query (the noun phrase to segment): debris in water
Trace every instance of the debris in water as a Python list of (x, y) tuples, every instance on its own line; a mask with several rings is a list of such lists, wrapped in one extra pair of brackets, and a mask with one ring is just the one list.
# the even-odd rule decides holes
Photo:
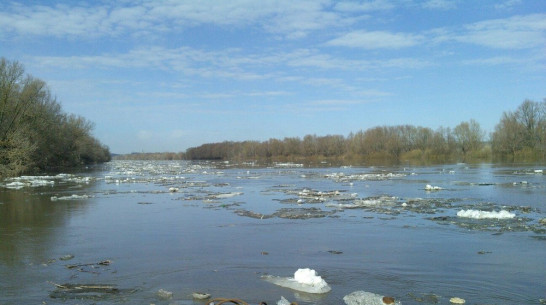
[(74, 258), (75, 256), (71, 254), (66, 254), (68, 255), (65, 255), (59, 258), (59, 259), (64, 261), (69, 260)]
[(432, 293), (428, 294), (421, 294), (421, 296), (416, 296), (416, 295), (412, 293), (408, 293), (408, 297), (409, 296), (415, 300), (415, 301), (424, 303), (429, 304), (438, 304), (439, 302), (440, 296), (437, 295)]
[(294, 278), (288, 278), (273, 276), (267, 276), (261, 277), (265, 280), (279, 286), (288, 288), (304, 292), (311, 293), (328, 293), (331, 289), (324, 279), (316, 274), (315, 270), (307, 268), (302, 269), (298, 269), (294, 274)]
[[(103, 260), (105, 261), (100, 261), (96, 263), (77, 264), (71, 265), (67, 265), (65, 266), (69, 269), (73, 269), (81, 267), (89, 267), (94, 268), (97, 266), (95, 265), (103, 266), (107, 266), (111, 264), (112, 262), (109, 260)], [(83, 271), (83, 269), (79, 270), (82, 271)]]
[(81, 300), (85, 299), (94, 300), (102, 300), (113, 297), (117, 296), (124, 293), (132, 293), (136, 291), (135, 289), (119, 289), (116, 285), (104, 284), (58, 284), (49, 282), (56, 287), (56, 290), (50, 293), (50, 298), (63, 299), (76, 299)]

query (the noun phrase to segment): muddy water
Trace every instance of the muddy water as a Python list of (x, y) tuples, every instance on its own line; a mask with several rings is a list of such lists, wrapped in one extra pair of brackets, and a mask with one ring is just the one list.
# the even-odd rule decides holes
[[(192, 299), (192, 291), (208, 292), (214, 297), (236, 297), (253, 304), (264, 301), (274, 305), (282, 296), (302, 304), (344, 304), (343, 297), (357, 289), (392, 296), (404, 304), (448, 304), (451, 297), (464, 298), (468, 304), (540, 304), (546, 297), (546, 226), (540, 222), (546, 217), (546, 177), (541, 166), (450, 165), (427, 167), (341, 167), (310, 168), (292, 164), (279, 164), (264, 169), (247, 164), (243, 168), (227, 164), (172, 162), (116, 162), (83, 173), (36, 177), (22, 177), (3, 181), (0, 187), (0, 304), (205, 304)], [(333, 290), (323, 295), (307, 294), (276, 286), (261, 279), (264, 275), (291, 277), (298, 268), (311, 268), (324, 278)], [(515, 217), (478, 219), (456, 216), (460, 210), (491, 212), (505, 211)], [(109, 287), (113, 289), (70, 290), (71, 285), (82, 287)], [(172, 298), (157, 293), (161, 289), (172, 293)]]

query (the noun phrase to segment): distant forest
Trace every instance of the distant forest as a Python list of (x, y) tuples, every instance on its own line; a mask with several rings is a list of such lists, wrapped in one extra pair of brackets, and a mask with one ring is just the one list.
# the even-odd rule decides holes
[(375, 164), (387, 162), (439, 163), (460, 162), (534, 162), (546, 160), (546, 100), (539, 102), (526, 100), (514, 111), (504, 112), (494, 131), (488, 135), (481, 128), (478, 122), (472, 119), (453, 128), (440, 128), (434, 131), (430, 128), (407, 125), (389, 126), (380, 126), (350, 134), (346, 137), (342, 135), (328, 135), (324, 136), (306, 135), (302, 138), (296, 137), (289, 137), (282, 139), (270, 139), (266, 141), (253, 141), (209, 143), (187, 149), (186, 153), (165, 153), (133, 154), (117, 156), (117, 159), (209, 160), (303, 162), (323, 161), (327, 160), (345, 164), (358, 164), (362, 163)]
[(44, 81), (25, 74), (23, 66), (17, 62), (12, 62), (0, 57), (0, 177), (13, 176), (27, 173), (42, 172), (83, 165), (109, 161), (111, 158), (109, 149), (92, 136), (93, 123), (80, 116), (63, 113), (61, 106), (51, 94)]

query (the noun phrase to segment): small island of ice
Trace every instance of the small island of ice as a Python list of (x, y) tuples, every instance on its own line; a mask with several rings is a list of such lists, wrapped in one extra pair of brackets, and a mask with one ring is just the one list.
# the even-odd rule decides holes
[(433, 186), (429, 184), (428, 184), (425, 186), (425, 190), (428, 191), (436, 191), (444, 189), (438, 186)]
[(505, 210), (502, 210), (498, 212), (494, 211), (489, 212), (489, 211), (472, 210), (470, 209), (468, 210), (462, 210), (458, 212), (457, 211), (457, 216), (460, 217), (468, 218), (481, 219), (507, 219), (514, 218), (516, 215)]
[(294, 274), (294, 278), (289, 278), (273, 276), (264, 276), (263, 279), (276, 285), (283, 287), (289, 288), (300, 291), (310, 293), (328, 293), (331, 289), (330, 287), (322, 277), (317, 275), (316, 271), (308, 268), (303, 269), (298, 269)]
[(398, 305), (402, 304), (398, 301), (395, 301), (394, 298), (384, 296), (370, 292), (362, 291), (357, 291), (345, 296), (343, 299), (347, 305), (386, 305), (393, 304)]

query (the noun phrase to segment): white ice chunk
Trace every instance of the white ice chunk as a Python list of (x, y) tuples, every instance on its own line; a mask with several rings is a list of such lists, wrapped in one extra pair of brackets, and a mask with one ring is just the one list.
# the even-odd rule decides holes
[(433, 186), (429, 184), (428, 183), (425, 187), (425, 190), (428, 191), (433, 191), (442, 190), (442, 188), (438, 186)]
[(36, 187), (43, 186), (54, 185), (55, 182), (53, 181), (42, 179), (34, 179), (29, 181), (31, 187)]
[(74, 194), (70, 196), (60, 196), (62, 197), (53, 196), (49, 199), (52, 201), (65, 200), (73, 200), (88, 199), (89, 197), (90, 196), (83, 194), (85, 195), (78, 195)]
[(15, 182), (8, 183), (3, 186), (6, 188), (11, 189), (18, 190), (26, 186), (26, 184), (21, 182), (13, 181)]
[(516, 216), (515, 214), (505, 210), (502, 210), (498, 212), (494, 211), (489, 212), (489, 211), (472, 210), (470, 209), (468, 210), (462, 210), (458, 212), (457, 211), (457, 216), (460, 217), (479, 219), (508, 219), (513, 218)]
[(316, 271), (308, 268), (298, 269), (295, 273), (293, 278), (289, 278), (273, 276), (264, 276), (263, 279), (269, 282), (279, 286), (288, 288), (304, 292), (311, 293), (328, 293), (331, 289), (324, 279), (316, 274)]
[(361, 291), (355, 291), (350, 294), (345, 296), (343, 299), (347, 305), (377, 305), (394, 304), (399, 305), (402, 304), (398, 301), (392, 301), (392, 298), (387, 297), (377, 294), (371, 292)]
[(244, 194), (241, 192), (233, 192), (229, 193), (225, 193), (217, 194), (212, 196), (213, 198), (220, 199), (229, 198), (241, 195)]
[(282, 296), (281, 295), (281, 299), (277, 302), (277, 305), (290, 305), (290, 303), (287, 299)]

